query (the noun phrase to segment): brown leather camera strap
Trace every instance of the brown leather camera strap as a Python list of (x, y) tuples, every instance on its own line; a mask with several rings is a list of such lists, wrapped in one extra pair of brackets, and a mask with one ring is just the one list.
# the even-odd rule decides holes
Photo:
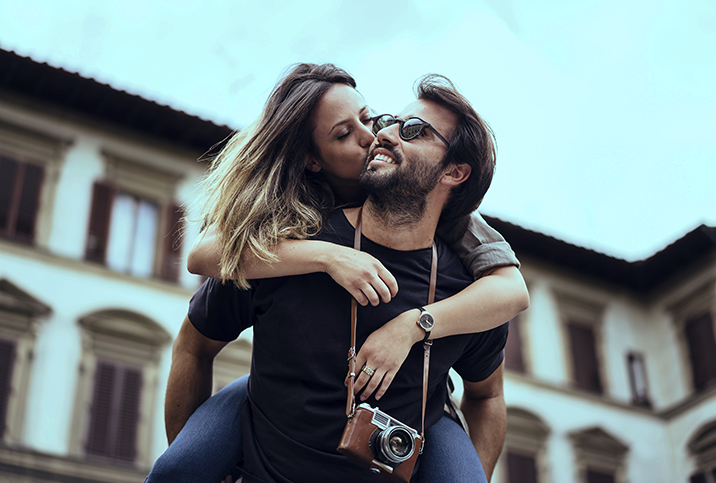
[[(348, 355), (349, 369), (349, 376), (348, 393), (346, 413), (348, 417), (351, 417), (355, 411), (355, 401), (354, 388), (356, 372), (356, 337), (357, 315), (357, 302), (354, 297), (351, 302), (351, 344)], [(422, 404), (421, 430), (420, 435), (424, 443), (424, 424), (427, 400), (430, 351), (433, 342), (431, 338), (424, 343), (423, 385)], [(434, 303), (437, 275), (437, 266), (438, 258), (435, 244), (433, 241), (432, 248), (432, 255), (430, 279), (428, 298), (428, 305)], [(357, 251), (361, 249), (362, 217), (362, 206), (358, 212), (355, 231), (354, 242), (354, 247)]]

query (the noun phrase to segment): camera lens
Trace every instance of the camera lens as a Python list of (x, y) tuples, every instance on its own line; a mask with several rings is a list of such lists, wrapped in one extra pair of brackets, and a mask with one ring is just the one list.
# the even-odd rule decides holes
[(412, 441), (410, 439), (406, 439), (407, 433), (403, 432), (397, 432), (390, 436), (389, 442), (389, 446), (392, 453), (399, 457), (403, 457), (409, 454), (412, 445)]
[(387, 463), (398, 464), (403, 462), (410, 458), (414, 451), (414, 439), (410, 432), (403, 428), (398, 426), (392, 426), (377, 434), (375, 440), (371, 442), (377, 457)]

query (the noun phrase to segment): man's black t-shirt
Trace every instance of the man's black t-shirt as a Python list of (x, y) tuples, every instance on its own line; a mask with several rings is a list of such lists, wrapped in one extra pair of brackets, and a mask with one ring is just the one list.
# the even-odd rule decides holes
[[(324, 273), (313, 274), (253, 281), (251, 290), (241, 291), (231, 284), (209, 279), (190, 301), (189, 319), (199, 332), (214, 340), (232, 341), (247, 327), (253, 326), (253, 348), (248, 400), (243, 409), (244, 465), (249, 481), (288, 482), (340, 481), (345, 482), (385, 481), (335, 451), (345, 424), (347, 356), (350, 343), (350, 294)], [(441, 418), (447, 393), (446, 383), (448, 370), (452, 367), (467, 381), (477, 382), (488, 378), (502, 362), (508, 328), (507, 324), (486, 332), (435, 339), (431, 354), (428, 399), (425, 424), (428, 428)], [(362, 250), (376, 257), (398, 279), (399, 291), (390, 303), (358, 308), (357, 341), (358, 349), (372, 332), (404, 311), (427, 304), (432, 249), (401, 251), (386, 248), (362, 237)], [(385, 395), (377, 402), (371, 397), (366, 402), (419, 431), (422, 400), (422, 344), (415, 344)], [(438, 254), (438, 273), (435, 301), (447, 298), (469, 285), (473, 281), (456, 256), (440, 239), (436, 239)], [(336, 210), (317, 239), (348, 246), (353, 246), (354, 229), (341, 210)]]

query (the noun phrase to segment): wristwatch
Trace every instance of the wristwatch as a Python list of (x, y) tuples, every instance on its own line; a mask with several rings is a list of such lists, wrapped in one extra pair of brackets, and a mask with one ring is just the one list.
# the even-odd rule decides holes
[(421, 312), (419, 319), (416, 322), (417, 325), (425, 331), (425, 336), (422, 342), (426, 342), (429, 338), (435, 322), (433, 315), (428, 312), (424, 307), (418, 307)]

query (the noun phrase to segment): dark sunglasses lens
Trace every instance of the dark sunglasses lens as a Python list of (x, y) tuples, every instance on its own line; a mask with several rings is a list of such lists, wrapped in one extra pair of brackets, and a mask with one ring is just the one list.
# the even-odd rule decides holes
[(373, 126), (373, 130), (376, 135), (380, 130), (381, 130), (386, 128), (395, 123), (396, 121), (394, 117), (390, 115), (383, 115), (374, 120)]
[(413, 118), (405, 121), (402, 127), (401, 132), (404, 139), (409, 140), (414, 138), (418, 136), (421, 132), (424, 127), (423, 121), (419, 119)]

